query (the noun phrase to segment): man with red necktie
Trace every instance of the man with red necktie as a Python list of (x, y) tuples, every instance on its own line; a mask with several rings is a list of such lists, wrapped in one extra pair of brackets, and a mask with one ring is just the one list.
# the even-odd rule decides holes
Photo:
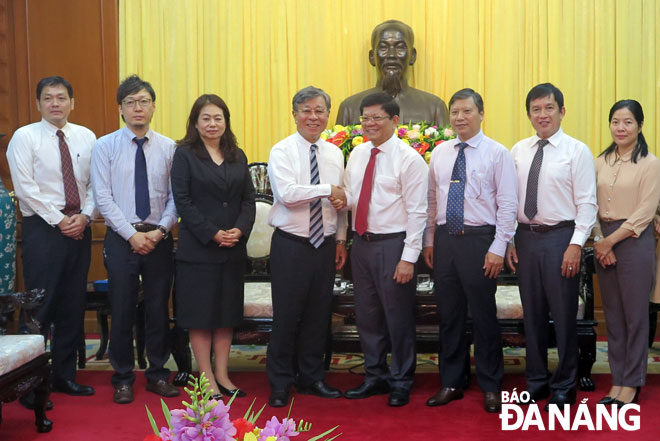
[(55, 331), (51, 337), (51, 349), (53, 360), (52, 382), (54, 390), (71, 395), (94, 395), (94, 388), (76, 383), (76, 353), (83, 326), (87, 278), (91, 253), (91, 233), (88, 225), (96, 212), (90, 183), (90, 166), (91, 154), (96, 138), (93, 132), (84, 127), (68, 122), (68, 116), (74, 107), (73, 88), (67, 80), (58, 76), (50, 76), (39, 81), (36, 92), (37, 106), (42, 116), (42, 121), (22, 127), (16, 131), (9, 144), (7, 155), (13, 183), (22, 214), (22, 256), (26, 289), (45, 288), (46, 296), (36, 314), (45, 336), (53, 323)]
[[(364, 134), (370, 141), (356, 147), (351, 153), (344, 177), (347, 205), (353, 213), (354, 240), (351, 257), (355, 296), (357, 326), (364, 355), (366, 376), (363, 384), (345, 392), (345, 398), (358, 399), (389, 392), (389, 406), (402, 406), (408, 404), (416, 363), (414, 310), (415, 306), (415, 294), (414, 267), (422, 247), (422, 237), (426, 220), (428, 167), (420, 155), (394, 134), (399, 121), (399, 105), (387, 93), (375, 93), (364, 98), (360, 106), (361, 120)], [(391, 344), (392, 357), (391, 368), (387, 364), (388, 337)]]

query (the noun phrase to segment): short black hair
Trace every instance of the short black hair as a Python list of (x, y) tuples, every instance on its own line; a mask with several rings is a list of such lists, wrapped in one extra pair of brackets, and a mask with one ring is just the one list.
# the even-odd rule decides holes
[(480, 113), (484, 111), (484, 107), (483, 100), (480, 94), (474, 90), (470, 88), (464, 88), (454, 93), (449, 102), (449, 110), (455, 101), (464, 99), (473, 98), (475, 104), (479, 112)]
[(378, 92), (367, 96), (363, 99), (360, 105), (360, 114), (362, 114), (364, 108), (376, 105), (381, 105), (382, 109), (389, 115), (390, 119), (395, 116), (398, 116), (400, 113), (400, 105), (396, 102), (392, 96), (384, 92)]
[(73, 97), (73, 89), (71, 84), (67, 80), (60, 76), (51, 76), (41, 79), (38, 83), (36, 89), (36, 97), (39, 101), (43, 88), (47, 87), (51, 87), (59, 85), (63, 85), (67, 90), (70, 99), (74, 98)]
[(529, 92), (526, 99), (526, 109), (528, 116), (530, 112), (530, 104), (533, 100), (549, 96), (553, 96), (558, 105), (560, 109), (564, 107), (564, 98), (562, 92), (556, 87), (550, 83), (543, 83), (533, 87)]
[(118, 88), (116, 97), (117, 101), (117, 104), (121, 105), (124, 98), (125, 98), (129, 95), (134, 94), (144, 89), (149, 93), (154, 103), (156, 100), (156, 96), (154, 91), (152, 87), (149, 82), (144, 81), (137, 75), (133, 74), (122, 81)]

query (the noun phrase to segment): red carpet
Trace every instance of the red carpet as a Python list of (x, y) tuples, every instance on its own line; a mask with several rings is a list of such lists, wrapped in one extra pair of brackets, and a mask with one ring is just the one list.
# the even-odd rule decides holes
[[(578, 432), (558, 431), (540, 431), (533, 426), (529, 431), (502, 431), (499, 415), (484, 413), (482, 406), (482, 394), (474, 380), (464, 399), (443, 407), (431, 408), (425, 406), (426, 399), (435, 392), (440, 383), (436, 374), (418, 374), (410, 405), (400, 408), (389, 408), (386, 404), (387, 396), (376, 396), (365, 400), (325, 399), (304, 395), (296, 395), (292, 417), (313, 422), (312, 436), (338, 424), (343, 435), (337, 441), (444, 440), (503, 440), (532, 435), (534, 440), (617, 440), (629, 436), (637, 441), (658, 440), (657, 418), (660, 413), (660, 375), (650, 375), (640, 397), (641, 413), (640, 431), (626, 432), (620, 428), (615, 432), (607, 428), (600, 432), (589, 432), (583, 426)], [(111, 371), (80, 371), (78, 381), (95, 386), (96, 396), (76, 398), (61, 394), (51, 394), (55, 407), (48, 415), (55, 425), (51, 433), (37, 434), (34, 424), (34, 414), (15, 402), (3, 405), (3, 420), (0, 426), (0, 441), (125, 441), (141, 441), (150, 430), (144, 407), (146, 403), (154, 414), (159, 425), (165, 425), (159, 406), (159, 397), (144, 390), (144, 378), (140, 372), (135, 386), (136, 400), (130, 405), (117, 405), (112, 402)], [(268, 400), (269, 389), (265, 373), (238, 372), (232, 375), (234, 382), (247, 391), (250, 398), (237, 399), (232, 406), (231, 418), (242, 417), (252, 398), (256, 396), (259, 407)], [(598, 391), (589, 393), (578, 392), (578, 400), (587, 399), (591, 415), (595, 419), (595, 404), (609, 388), (609, 375), (595, 375)], [(362, 382), (362, 376), (344, 373), (329, 373), (328, 382), (343, 389), (356, 386)], [(510, 391), (515, 387), (520, 391), (525, 386), (521, 375), (506, 375), (504, 389)], [(288, 408), (273, 409), (268, 406), (257, 423), (262, 427), (266, 419), (273, 415), (281, 418), (287, 415)], [(166, 400), (171, 409), (179, 406), (181, 398)], [(291, 440), (305, 441), (310, 434), (303, 434)], [(547, 424), (547, 413), (541, 411)]]

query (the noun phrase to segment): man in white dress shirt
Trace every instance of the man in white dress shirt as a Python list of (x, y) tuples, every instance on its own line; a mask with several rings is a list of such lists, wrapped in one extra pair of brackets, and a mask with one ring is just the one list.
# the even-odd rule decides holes
[[(428, 166), (417, 152), (397, 137), (395, 133), (399, 119), (399, 105), (387, 93), (375, 93), (364, 98), (360, 106), (361, 120), (364, 134), (370, 141), (356, 147), (352, 152), (346, 168), (344, 181), (348, 207), (352, 210), (354, 237), (351, 258), (354, 287), (357, 326), (364, 355), (366, 376), (363, 384), (344, 393), (347, 399), (358, 399), (390, 392), (388, 405), (401, 406), (408, 404), (416, 363), (414, 310), (416, 285), (413, 279), (415, 264), (420, 254), (427, 213)], [(391, 370), (387, 365), (388, 336), (391, 344), (392, 359)]]
[(53, 363), (52, 381), (54, 390), (73, 395), (93, 395), (94, 388), (76, 383), (76, 352), (82, 335), (87, 281), (91, 252), (91, 233), (88, 225), (95, 212), (90, 179), (90, 160), (96, 136), (89, 129), (68, 122), (69, 113), (74, 109), (73, 89), (68, 81), (58, 75), (41, 79), (37, 86), (37, 105), (43, 120), (18, 129), (10, 141), (7, 153), (12, 179), (22, 214), (22, 256), (26, 289), (45, 288), (46, 295), (36, 314), (45, 336), (54, 323), (51, 348)]
[[(578, 354), (576, 321), (578, 302), (578, 277), (580, 268), (582, 247), (589, 236), (597, 217), (596, 183), (593, 156), (585, 144), (565, 134), (560, 127), (565, 111), (563, 93), (549, 82), (531, 88), (526, 100), (527, 115), (537, 134), (519, 142), (511, 150), (516, 165), (518, 181), (518, 225), (514, 245), (510, 244), (507, 254), (507, 264), (519, 274), (519, 287), (523, 306), (526, 341), (526, 387), (533, 400), (538, 401), (552, 395), (546, 406), (572, 404), (576, 402), (576, 382), (578, 366)], [(553, 318), (559, 358), (557, 369), (551, 377), (547, 364), (549, 313)]]
[(320, 89), (309, 86), (297, 92), (293, 98), (293, 115), (298, 131), (276, 144), (271, 151), (268, 164), (268, 172), (275, 200), (267, 221), (276, 229), (272, 238), (270, 258), (273, 313), (273, 327), (267, 351), (267, 372), (272, 390), (269, 400), (270, 407), (282, 407), (288, 404), (290, 386), (296, 383), (298, 392), (328, 398), (341, 398), (341, 391), (326, 384), (324, 379), (323, 358), (331, 314), (331, 303), (335, 270), (341, 269), (345, 262), (346, 215), (336, 213), (344, 206), (345, 196), (340, 186), (343, 178), (344, 160), (340, 149), (320, 138), (322, 131), (326, 128), (330, 110), (330, 97)]
[(443, 387), (426, 402), (430, 406), (438, 406), (463, 397), (462, 387), (465, 375), (465, 360), (469, 358), (469, 348), (465, 330), (468, 305), (472, 316), (477, 379), (484, 393), (484, 407), (487, 412), (501, 411), (500, 391), (503, 374), (503, 356), (495, 297), (497, 288), (496, 279), (503, 266), (507, 244), (514, 235), (517, 206), (517, 183), (514, 163), (507, 148), (484, 135), (481, 129), (484, 111), (483, 101), (480, 95), (472, 89), (462, 89), (453, 95), (449, 103), (451, 125), (458, 138), (439, 145), (433, 150), (430, 163), (428, 203), (428, 219), (423, 252), (427, 266), (433, 268), (440, 326), (440, 343), (439, 365)]

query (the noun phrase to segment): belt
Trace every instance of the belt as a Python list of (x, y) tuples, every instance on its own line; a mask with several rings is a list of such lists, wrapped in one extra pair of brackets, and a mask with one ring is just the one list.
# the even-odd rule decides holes
[(551, 231), (562, 228), (573, 227), (575, 226), (575, 223), (572, 219), (567, 221), (562, 221), (554, 225), (527, 224), (522, 223), (518, 223), (518, 229), (533, 231), (531, 232), (543, 233)]
[(366, 232), (361, 236), (356, 233), (355, 234), (362, 239), (369, 242), (380, 241), (395, 238), (401, 237), (405, 237), (406, 232), (401, 232), (381, 234), (378, 234)]
[(143, 223), (134, 223), (132, 224), (131, 224), (135, 229), (138, 232), (143, 232), (141, 233), (153, 231), (159, 228), (158, 227), (158, 226), (153, 224)]
[[(292, 234), (282, 230), (276, 227), (275, 232), (276, 233), (283, 237), (302, 243), (312, 246), (309, 238)], [(328, 235), (330, 236), (324, 236), (324, 245), (329, 239), (333, 239), (333, 235)]]
[[(492, 235), (496, 233), (496, 227), (492, 225), (473, 226), (469, 226), (465, 225), (461, 233), (455, 234), (451, 234), (455, 236), (468, 235)], [(436, 227), (439, 231), (447, 228), (447, 224), (442, 224)]]

